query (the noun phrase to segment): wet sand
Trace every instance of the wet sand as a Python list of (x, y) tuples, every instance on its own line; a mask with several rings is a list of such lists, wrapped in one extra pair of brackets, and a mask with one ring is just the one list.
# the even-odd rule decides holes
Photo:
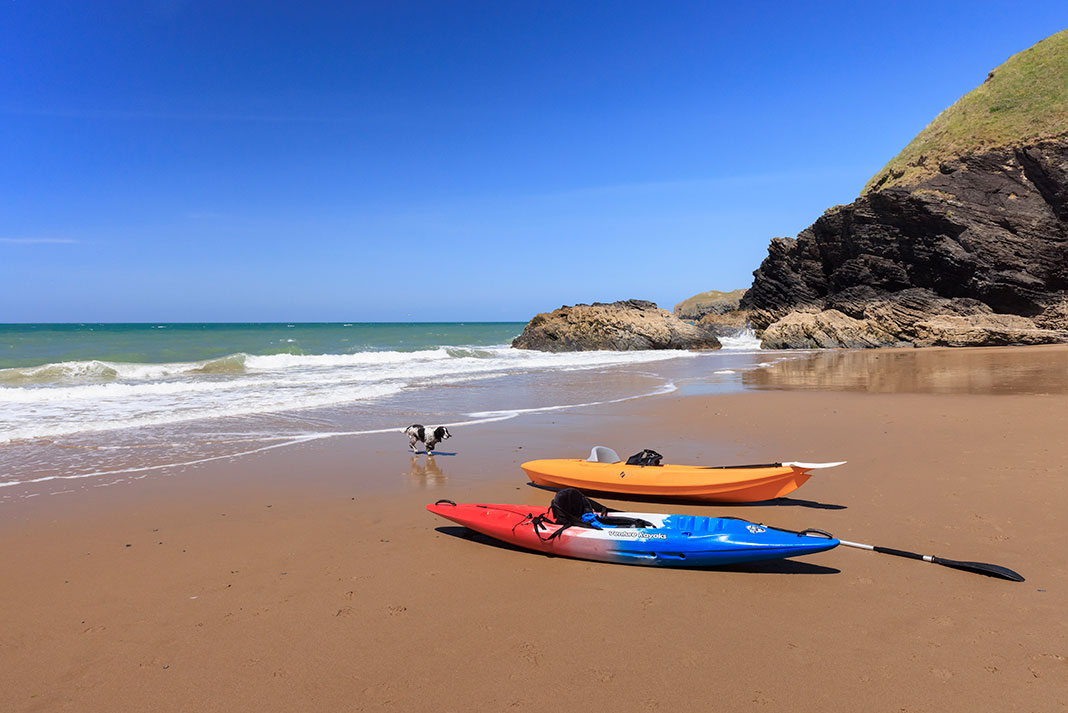
[[(1065, 348), (931, 351), (940, 369), (967, 385), (967, 373), (1018, 373), (1041, 361), (1045, 386), (1024, 379), (1018, 388), (851, 389), (820, 383), (823, 355), (790, 378), (766, 369), (771, 388), (742, 394), (665, 396), (520, 418), (456, 432), (433, 462), (408, 456), (401, 433), (317, 442), (116, 485), (4, 504), (0, 519), (0, 711), (489, 711), (611, 706), (612, 711), (1056, 711), (1068, 708), (1068, 570), (1063, 563), (1068, 489)], [(820, 527), (846, 539), (1010, 566), (1028, 579), (1018, 584), (843, 547), (802, 560), (699, 571), (659, 570), (558, 559), (493, 545), (425, 512), (434, 499), (545, 504), (551, 495), (527, 485), (518, 463), (536, 457), (584, 455), (595, 442), (627, 453), (653, 447), (674, 462), (717, 463), (847, 459), (848, 465), (818, 474), (789, 499), (751, 506), (646, 505), (602, 499), (625, 508), (730, 515), (789, 528)], [(847, 368), (879, 383), (932, 383), (914, 358), (872, 352), (850, 357)]]

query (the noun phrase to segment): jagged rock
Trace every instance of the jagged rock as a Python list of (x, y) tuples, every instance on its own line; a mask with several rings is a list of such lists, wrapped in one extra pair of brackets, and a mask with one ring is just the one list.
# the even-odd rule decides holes
[(995, 71), (985, 83), (941, 114), (869, 183), (864, 193), (850, 205), (833, 207), (795, 239), (775, 238), (740, 305), (757, 331), (767, 330), (795, 311), (810, 315), (828, 311), (869, 324), (866, 328), (840, 320), (838, 316), (800, 317), (781, 325), (765, 341), (766, 345), (804, 341), (827, 343), (856, 341), (858, 328), (865, 339), (894, 343), (974, 345), (1056, 341), (1057, 330), (1068, 329), (1068, 307), (1063, 307), (1068, 286), (1068, 31), (1064, 31), (1013, 57)]
[[(937, 316), (950, 316), (963, 319), (973, 318), (973, 323), (978, 324), (980, 316), (990, 316), (992, 312), (988, 306), (976, 300), (966, 298), (948, 299), (940, 297), (930, 290), (914, 288), (894, 293), (884, 298), (874, 298), (864, 304), (861, 316), (886, 337), (888, 343), (917, 343), (921, 334), (921, 324)], [(965, 323), (958, 320), (959, 325)]]
[(872, 333), (872, 328), (869, 322), (855, 319), (836, 310), (826, 310), (814, 312), (795, 311), (788, 314), (768, 327), (764, 332), (762, 338), (762, 347), (772, 349), (851, 348), (866, 348), (887, 346), (886, 340)]
[(938, 315), (917, 324), (916, 346), (993, 346), (1045, 344), (1068, 341), (1068, 333), (1036, 328), (1032, 320), (1014, 315), (982, 314), (972, 316)]
[(697, 349), (718, 349), (720, 344), (714, 333), (707, 329), (684, 322), (652, 302), (641, 300), (627, 300), (611, 303), (581, 304), (561, 307), (553, 312), (537, 314), (511, 344), (515, 348), (555, 352), (599, 350)]
[(1050, 304), (1043, 313), (1033, 319), (1037, 327), (1048, 329), (1068, 330), (1068, 297), (1062, 295), (1059, 301), (1055, 301)]
[(997, 312), (1031, 317), (1041, 314), (1049, 305), (1052, 295), (1068, 288), (1068, 224), (1058, 216), (1068, 209), (1057, 197), (1068, 190), (1068, 142), (1048, 141), (1036, 146), (997, 150), (960, 159), (969, 168), (946, 175), (939, 173), (912, 189), (894, 188), (861, 196), (852, 205), (831, 209), (793, 240), (776, 238), (740, 305), (749, 311), (754, 327), (760, 329), (798, 307), (827, 307), (835, 303), (858, 304), (911, 288), (925, 288), (944, 298), (968, 298), (980, 301)]
[(674, 308), (674, 314), (681, 319), (688, 320), (700, 320), (707, 315), (724, 315), (738, 309), (740, 301), (747, 289), (738, 289), (729, 292), (715, 291), (704, 292), (689, 298), (677, 304)]
[(880, 298), (863, 289), (855, 289), (836, 296), (828, 302), (839, 309), (818, 310), (809, 306), (789, 313), (766, 328), (761, 336), (764, 348), (862, 348), (900, 346), (987, 346), (1016, 344), (1023, 345), (1068, 341), (1068, 331), (1038, 328), (1033, 320), (1015, 315), (996, 314), (984, 303), (968, 298), (945, 299), (925, 289), (909, 289)]
[(749, 326), (749, 316), (747, 312), (736, 309), (725, 313), (710, 313), (705, 315), (697, 322), (698, 326), (709, 330), (718, 336), (734, 336)]

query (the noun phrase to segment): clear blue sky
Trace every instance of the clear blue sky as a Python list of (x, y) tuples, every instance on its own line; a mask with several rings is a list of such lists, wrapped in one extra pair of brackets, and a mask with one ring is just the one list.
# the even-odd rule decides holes
[(244, 2), (4, 0), (0, 8), (0, 322), (70, 321), (521, 320), (563, 304), (645, 297), (667, 307), (699, 291), (748, 286), (772, 236), (794, 236), (831, 205), (853, 201), (865, 182), (935, 116), (1011, 55), (1068, 26), (1068, 2), (533, 2)]

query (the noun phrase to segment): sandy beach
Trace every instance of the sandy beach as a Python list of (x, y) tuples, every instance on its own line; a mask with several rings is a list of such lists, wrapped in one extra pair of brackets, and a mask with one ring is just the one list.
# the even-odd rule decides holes
[[(456, 431), (441, 456), (410, 456), (401, 433), (324, 440), (153, 475), (134, 482), (4, 503), (0, 521), (0, 711), (482, 711), (597, 707), (620, 711), (1058, 711), (1068, 708), (1068, 569), (1065, 563), (1068, 347), (823, 353), (756, 372), (744, 393), (702, 393), (698, 390), (522, 417)], [(628, 453), (654, 447), (671, 462), (720, 463), (847, 459), (848, 465), (817, 475), (789, 499), (748, 506), (643, 505), (603, 498), (605, 504), (640, 509), (735, 516), (788, 528), (819, 527), (845, 539), (1012, 567), (1028, 579), (1014, 583), (843, 547), (802, 560), (694, 571), (619, 566), (553, 558), (494, 545), (424, 511), (434, 499), (545, 504), (552, 494), (529, 486), (518, 464), (537, 457), (578, 457), (596, 443)]]

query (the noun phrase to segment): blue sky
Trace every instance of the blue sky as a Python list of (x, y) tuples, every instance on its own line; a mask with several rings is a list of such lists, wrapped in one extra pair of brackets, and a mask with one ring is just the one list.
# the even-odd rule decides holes
[(645, 297), (667, 307), (699, 291), (748, 286), (772, 236), (794, 236), (831, 205), (851, 202), (869, 178), (941, 110), (982, 82), (990, 68), (1068, 24), (1068, 4), (1051, 3), (925, 2), (406, 2), (320, 3), (139, 1), (94, 3), (6, 0), (0, 14), (0, 322), (73, 321), (348, 321), (521, 320), (563, 304)]

